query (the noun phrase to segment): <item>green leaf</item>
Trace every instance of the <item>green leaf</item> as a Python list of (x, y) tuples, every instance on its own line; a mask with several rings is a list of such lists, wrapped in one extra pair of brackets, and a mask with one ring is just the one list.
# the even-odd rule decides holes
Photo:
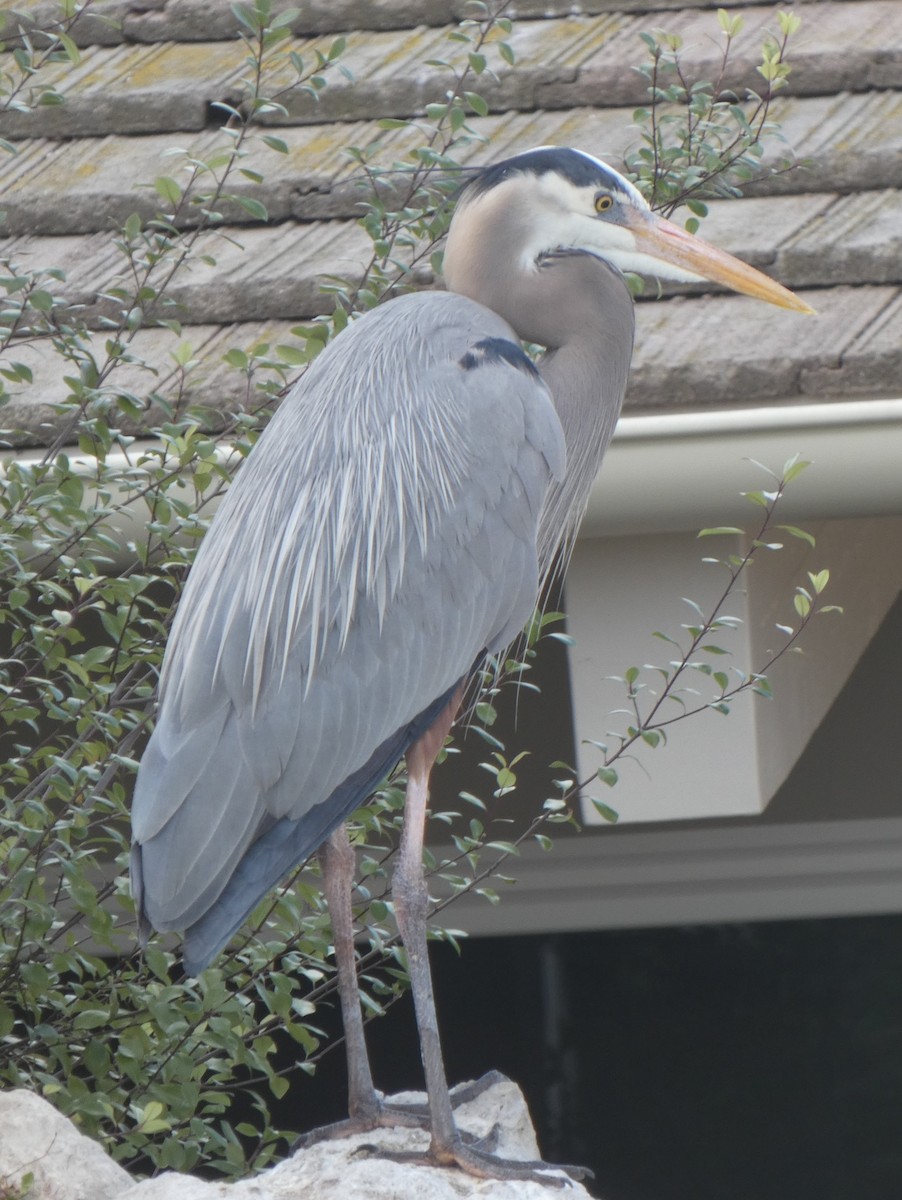
[(609, 787), (615, 786), (618, 781), (618, 773), (613, 767), (607, 766), (602, 766), (597, 769), (597, 775), (598, 779)]
[(744, 25), (743, 17), (738, 14), (732, 15), (722, 8), (717, 9), (718, 21), (723, 32), (730, 38), (735, 38), (741, 31)]
[(487, 116), (490, 108), (484, 98), (473, 92), (467, 91), (463, 93), (467, 102), (476, 114), (483, 117)]
[(13, 1031), (15, 1021), (15, 1016), (11, 1009), (0, 999), (0, 1038), (4, 1038)]
[(182, 198), (182, 191), (177, 182), (172, 178), (168, 176), (159, 176), (154, 181), (154, 188), (163, 200), (174, 207), (178, 206)]
[(275, 354), (284, 362), (291, 366), (300, 366), (306, 363), (309, 358), (309, 352), (288, 344), (280, 344), (275, 347)]
[(269, 21), (269, 29), (277, 29), (291, 25), (296, 20), (301, 16), (301, 10), (297, 8), (288, 8), (279, 13)]
[(239, 206), (247, 212), (252, 217), (257, 220), (264, 221), (268, 221), (268, 212), (266, 206), (260, 201), (250, 197), (237, 195), (235, 199)]
[(802, 19), (797, 12), (778, 10), (777, 15), (780, 32), (787, 38), (791, 36), (797, 32), (801, 26)]
[(590, 797), (591, 802), (594, 808), (605, 821), (613, 824), (619, 822), (619, 813), (608, 805), (601, 801), (594, 798)]
[(829, 581), (829, 569), (824, 569), (816, 573), (808, 573), (808, 577), (816, 594), (822, 593)]
[(798, 588), (794, 597), (793, 601), (796, 612), (803, 618), (807, 617), (811, 610), (811, 598), (804, 589)]
[(798, 454), (785, 463), (783, 469), (783, 480), (784, 484), (790, 482), (794, 479), (812, 463), (808, 460), (802, 460)]
[(74, 1017), (73, 1027), (77, 1029), (93, 1029), (102, 1027), (108, 1025), (110, 1020), (110, 1012), (105, 1009), (89, 1009), (79, 1013)]
[(69, 35), (58, 28), (54, 34), (63, 48), (71, 64), (76, 66), (81, 61), (79, 49), (75, 43)]
[(796, 526), (784, 524), (775, 527), (791, 536), (806, 542), (813, 548), (816, 546), (816, 538), (808, 532)]
[(759, 506), (767, 508), (772, 501), (773, 497), (769, 494), (759, 490), (740, 493), (751, 502)]
[(45, 290), (38, 289), (30, 293), (29, 298), (29, 304), (35, 309), (44, 313), (48, 313), (52, 311), (53, 305), (53, 298), (51, 294)]

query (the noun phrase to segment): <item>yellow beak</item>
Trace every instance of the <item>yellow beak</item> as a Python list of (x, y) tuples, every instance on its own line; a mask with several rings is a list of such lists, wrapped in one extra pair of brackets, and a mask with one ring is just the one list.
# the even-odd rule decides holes
[(630, 221), (630, 230), (635, 236), (637, 249), (641, 252), (713, 282), (721, 284), (733, 290), (784, 308), (812, 315), (816, 311), (789, 290), (752, 267), (696, 237), (666, 219), (650, 214), (650, 219)]

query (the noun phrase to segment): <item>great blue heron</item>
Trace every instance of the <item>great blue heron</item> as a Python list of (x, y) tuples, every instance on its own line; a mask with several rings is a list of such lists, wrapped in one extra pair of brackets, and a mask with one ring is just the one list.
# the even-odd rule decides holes
[[(511, 1164), (463, 1143), (456, 1130), (441, 1056), (427, 956), (422, 851), (430, 772), (474, 670), (513, 641), (526, 624), (553, 561), (571, 543), (621, 407), (632, 350), (634, 312), (622, 271), (686, 280), (705, 278), (786, 308), (811, 311), (782, 286), (653, 214), (635, 187), (600, 161), (577, 150), (543, 147), (485, 168), (462, 192), (448, 237), (443, 270), (449, 291), (405, 296), (365, 314), (328, 346), (286, 398), (224, 499), (200, 548), (178, 609), (163, 668), (156, 728), (143, 757), (134, 797), (132, 882), (142, 930), (183, 930), (185, 969), (195, 975), (215, 957), (261, 898), (287, 872), (321, 846), (346, 1031), (351, 1119), (362, 1128), (388, 1122), (367, 1063), (356, 981), (350, 899), (354, 859), (342, 824), (405, 754), (408, 778), (403, 830), (393, 887), (394, 912), (407, 953), (429, 1100), (432, 1160), (489, 1176), (532, 1177), (543, 1164)], [(521, 348), (520, 339), (548, 348), (537, 368)]]

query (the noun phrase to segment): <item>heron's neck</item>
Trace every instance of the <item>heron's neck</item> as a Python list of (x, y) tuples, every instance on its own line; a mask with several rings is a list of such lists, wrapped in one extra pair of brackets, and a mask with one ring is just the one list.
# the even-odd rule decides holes
[(587, 504), (591, 488), (619, 415), (626, 386), (632, 350), (634, 325), (633, 302), (620, 274), (597, 260), (575, 260), (568, 268), (567, 294), (580, 296), (579, 311), (557, 311), (568, 334), (540, 360), (539, 371), (549, 388), (562, 425), (567, 451), (567, 465), (563, 482), (553, 484), (546, 502), (540, 539), (543, 567), (547, 569), (559, 548), (568, 554)]
[(620, 412), (632, 350), (634, 322), (633, 302), (620, 272), (590, 253), (552, 254), (525, 269), (513, 267), (518, 257), (503, 224), (488, 227), (494, 211), (486, 206), (482, 226), (465, 239), (452, 228), (445, 257), (446, 281), (451, 289), (486, 306), (504, 319), (521, 339), (549, 347), (538, 367), (550, 390), (562, 424), (567, 450), (565, 479), (550, 488), (540, 530), (540, 565), (546, 574), (560, 547), (567, 554), (587, 503), (591, 486)]

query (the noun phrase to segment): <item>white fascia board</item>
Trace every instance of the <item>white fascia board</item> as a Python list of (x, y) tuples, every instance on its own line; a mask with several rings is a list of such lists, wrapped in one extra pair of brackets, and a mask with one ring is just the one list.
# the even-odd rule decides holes
[(622, 417), (593, 488), (581, 537), (694, 530), (711, 524), (740, 523), (751, 510), (741, 491), (768, 488), (768, 478), (750, 459), (779, 473), (787, 460), (797, 455), (813, 464), (790, 485), (780, 510), (783, 520), (902, 515), (902, 399), (884, 399)]
[[(902, 398), (625, 416), (621, 418), (592, 491), (580, 537), (693, 530), (707, 525), (738, 521), (750, 511), (740, 492), (768, 487), (768, 477), (749, 460), (754, 460), (778, 472), (789, 458), (799, 454), (813, 465), (794, 480), (781, 507), (783, 519), (902, 515)], [(110, 468), (140, 472), (140, 455), (160, 447), (155, 439), (137, 439), (126, 453), (113, 451), (106, 460)], [(42, 461), (47, 450), (31, 448), (3, 454), (3, 460), (32, 464)], [(73, 470), (90, 476), (95, 468), (91, 457), (66, 449)], [(218, 461), (239, 460), (227, 443), (217, 453)]]
[[(726, 609), (740, 623), (734, 630), (721, 630), (717, 640), (731, 655), (718, 663), (727, 672), (732, 664), (747, 671), (764, 669), (784, 637), (774, 626), (797, 624), (792, 598), (795, 585), (828, 566), (831, 577), (824, 601), (844, 606), (844, 614), (819, 616), (803, 634), (804, 657), (787, 656), (766, 671), (775, 693), (767, 703), (750, 695), (737, 700), (728, 719), (711, 711), (671, 727), (666, 748), (635, 747), (618, 765), (619, 783), (612, 793), (599, 782), (588, 792), (617, 810), (622, 824), (761, 814), (785, 780), (849, 677), (902, 588), (902, 558), (894, 551), (902, 542), (902, 517), (804, 521), (816, 544), (786, 537), (781, 552), (761, 554)], [(628, 666), (638, 667), (646, 698), (660, 688), (660, 676), (645, 664), (666, 664), (674, 652), (652, 632), (658, 630), (680, 640), (683, 621), (695, 619), (682, 597), (689, 597), (710, 613), (725, 584), (724, 570), (702, 560), (709, 555), (743, 554), (746, 540), (733, 534), (701, 543), (693, 533), (682, 531), (579, 540), (569, 567), (564, 606), (573, 643), (568, 649), (579, 777), (590, 780), (603, 760), (596, 743), (613, 745), (632, 720), (622, 678)], [(692, 672), (685, 684), (700, 688), (699, 702), (717, 693)], [(581, 816), (585, 824), (604, 824), (586, 796)]]
[[(488, 879), (504, 901), (496, 906), (473, 894), (461, 895), (445, 915), (445, 922), (477, 936), (663, 926), (730, 921), (762, 921), (902, 912), (902, 817), (777, 825), (737, 823), (649, 831), (617, 830), (557, 838), (550, 854), (529, 843), (500, 870), (517, 881), (510, 886)], [(434, 894), (443, 895), (443, 885), (436, 878), (429, 883)]]
[[(613, 797), (599, 783), (600, 798), (617, 809), (623, 823), (733, 816), (763, 812), (851, 673), (902, 587), (902, 560), (895, 552), (902, 527), (902, 399), (624, 417), (595, 484), (568, 575), (565, 606), (574, 643), (569, 654), (580, 777), (592, 777), (600, 759), (592, 745), (623, 726), (623, 687), (611, 679), (631, 665), (659, 662), (663, 651), (652, 630), (678, 636), (686, 611), (679, 597), (689, 596), (707, 610), (722, 585), (701, 557), (729, 553), (727, 539), (700, 545), (695, 536), (699, 528), (723, 525), (754, 529), (762, 515), (741, 493), (774, 486), (755, 461), (778, 473), (797, 455), (813, 464), (791, 481), (776, 521), (801, 525), (816, 536), (816, 548), (788, 537), (782, 554), (763, 557), (732, 600), (730, 612), (743, 622), (729, 643), (740, 666), (758, 668), (768, 661), (777, 623), (793, 625), (792, 590), (808, 571), (831, 570), (829, 602), (845, 606), (845, 616), (816, 622), (805, 635), (806, 665), (781, 663), (769, 673), (777, 696), (770, 704), (739, 703), (723, 728), (711, 729), (722, 717), (704, 715), (676, 730), (665, 755), (626, 764)], [(582, 813), (586, 823), (601, 822), (587, 802)]]

